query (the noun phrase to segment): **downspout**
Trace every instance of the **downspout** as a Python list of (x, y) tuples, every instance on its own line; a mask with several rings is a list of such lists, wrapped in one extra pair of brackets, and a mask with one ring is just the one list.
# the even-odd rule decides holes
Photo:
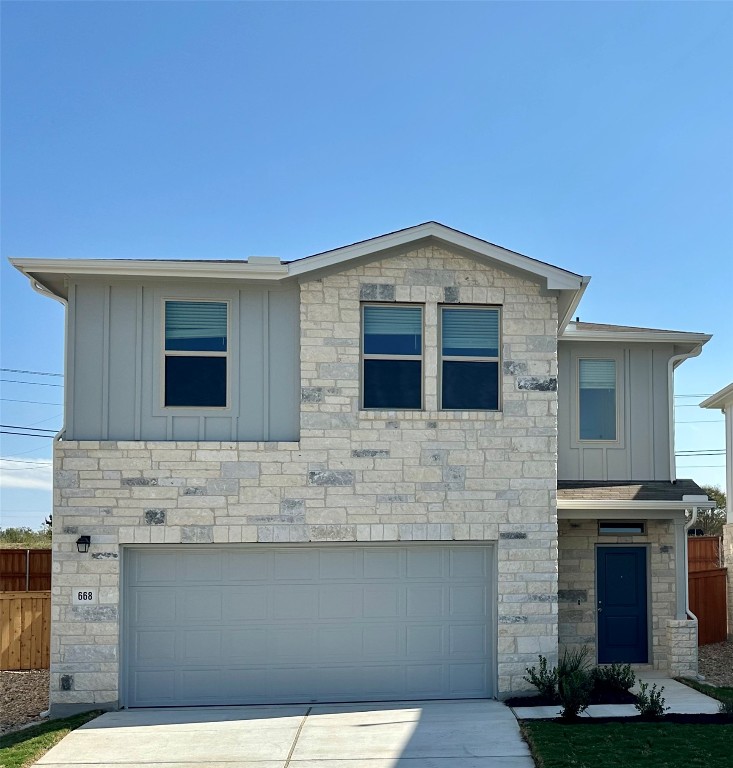
[(697, 621), (697, 616), (691, 612), (689, 604), (689, 571), (688, 548), (688, 541), (689, 531), (692, 526), (696, 522), (698, 514), (698, 507), (692, 507), (690, 520), (684, 525), (684, 562), (685, 606), (685, 611), (688, 618)]
[(675, 433), (674, 383), (674, 369), (685, 360), (700, 355), (702, 348), (702, 343), (689, 352), (672, 356), (668, 362), (668, 389), (669, 411), (669, 457), (670, 479), (672, 483), (676, 482)]

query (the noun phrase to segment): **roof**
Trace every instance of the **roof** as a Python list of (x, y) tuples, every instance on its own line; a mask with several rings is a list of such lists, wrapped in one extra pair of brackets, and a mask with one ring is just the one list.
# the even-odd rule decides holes
[(432, 221), (289, 262), (283, 262), (275, 257), (253, 257), (245, 261), (208, 260), (204, 261), (182, 260), (34, 259), (13, 258), (9, 261), (29, 278), (35, 289), (39, 286), (54, 297), (66, 300), (66, 278), (84, 276), (114, 278), (210, 279), (248, 281), (276, 281), (303, 276), (323, 270), (337, 270), (359, 259), (375, 258), (432, 242), (446, 245), (472, 257), (525, 273), (548, 289), (558, 291), (559, 329), (561, 333), (577, 306), (590, 278), (569, 271), (501, 247), (436, 222)]
[(580, 341), (636, 342), (656, 343), (667, 342), (698, 345), (703, 345), (712, 338), (710, 335), (702, 333), (641, 327), (582, 322), (569, 322), (561, 335), (561, 340)]
[(733, 404), (733, 383), (730, 384), (700, 403), (700, 407), (711, 409), (723, 409), (727, 406)]
[(706, 496), (705, 492), (691, 479), (679, 479), (675, 482), (665, 481), (558, 481), (557, 495), (559, 500), (618, 501), (667, 501), (678, 502), (685, 501), (683, 497), (688, 495), (699, 496)]

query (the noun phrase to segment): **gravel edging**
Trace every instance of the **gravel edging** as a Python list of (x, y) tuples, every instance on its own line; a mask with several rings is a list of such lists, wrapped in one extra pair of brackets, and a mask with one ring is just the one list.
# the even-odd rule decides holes
[(10, 731), (39, 720), (40, 713), (48, 709), (50, 676), (49, 670), (34, 670), (30, 671), (0, 671), (0, 734)]
[(704, 676), (706, 683), (722, 686), (733, 686), (733, 639), (724, 642), (700, 646), (698, 650), (698, 672)]

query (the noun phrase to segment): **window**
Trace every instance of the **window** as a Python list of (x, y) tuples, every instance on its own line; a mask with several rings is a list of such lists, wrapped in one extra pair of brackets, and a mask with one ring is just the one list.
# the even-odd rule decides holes
[(500, 310), (496, 308), (458, 307), (441, 307), (441, 408), (445, 410), (499, 410), (500, 375), (499, 370), (499, 340)]
[(202, 301), (165, 301), (164, 403), (165, 407), (215, 407), (222, 408), (227, 406), (227, 303)]
[(603, 359), (578, 359), (579, 400), (579, 440), (612, 441), (617, 440), (616, 371), (616, 361)]
[(363, 407), (367, 409), (413, 409), (418, 410), (422, 408), (422, 324), (422, 307), (399, 305), (363, 305), (362, 330), (363, 374), (362, 378), (363, 398)]

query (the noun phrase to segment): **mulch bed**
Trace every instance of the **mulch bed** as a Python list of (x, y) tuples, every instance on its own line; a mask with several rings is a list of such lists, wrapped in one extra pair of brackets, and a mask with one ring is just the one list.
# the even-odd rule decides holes
[(733, 639), (724, 642), (702, 646), (698, 648), (699, 666), (699, 672), (705, 677), (705, 682), (720, 686), (733, 686)]
[(41, 712), (47, 709), (49, 704), (49, 670), (36, 670), (32, 671), (0, 671), (0, 733), (7, 732), (27, 723), (37, 720)]
[[(629, 692), (625, 692), (609, 689), (595, 688), (591, 695), (589, 703), (593, 705), (600, 704), (632, 704), (636, 702), (636, 696)], [(537, 695), (538, 696), (529, 696), (513, 697), (504, 701), (504, 703), (512, 707), (530, 707), (560, 705), (557, 699), (553, 699)]]
[(563, 725), (594, 725), (608, 723), (634, 724), (645, 723), (665, 723), (711, 725), (733, 725), (733, 715), (719, 714), (690, 714), (670, 713), (658, 718), (651, 718), (638, 716), (624, 717), (592, 717), (582, 716), (576, 719), (548, 718), (539, 718), (524, 722), (551, 722)]

